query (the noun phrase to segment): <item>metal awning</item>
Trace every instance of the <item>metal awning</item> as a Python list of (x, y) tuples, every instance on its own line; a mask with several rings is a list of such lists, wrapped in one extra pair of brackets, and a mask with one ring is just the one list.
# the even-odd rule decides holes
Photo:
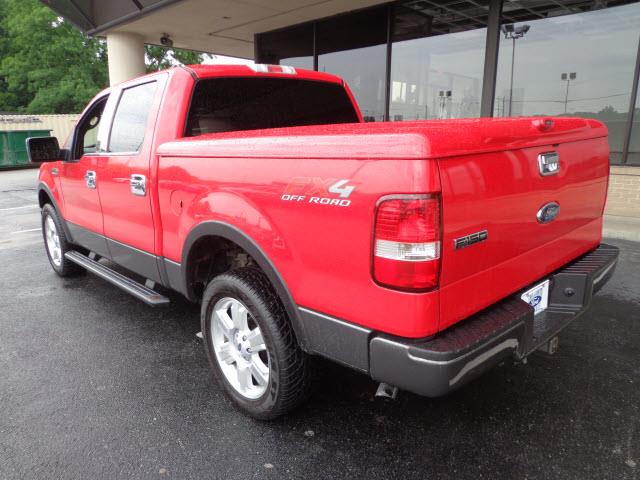
[(175, 47), (253, 59), (255, 34), (388, 2), (387, 0), (232, 0), (40, 0), (46, 5), (90, 35), (105, 35), (111, 32), (132, 32), (142, 35), (145, 43), (160, 44), (160, 36), (169, 35)]

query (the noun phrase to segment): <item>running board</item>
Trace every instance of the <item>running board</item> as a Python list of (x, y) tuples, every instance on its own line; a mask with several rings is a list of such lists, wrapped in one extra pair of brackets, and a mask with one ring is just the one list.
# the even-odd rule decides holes
[(73, 262), (105, 280), (151, 306), (156, 306), (166, 304), (170, 302), (168, 298), (124, 275), (76, 251), (70, 251), (64, 254), (67, 259)]

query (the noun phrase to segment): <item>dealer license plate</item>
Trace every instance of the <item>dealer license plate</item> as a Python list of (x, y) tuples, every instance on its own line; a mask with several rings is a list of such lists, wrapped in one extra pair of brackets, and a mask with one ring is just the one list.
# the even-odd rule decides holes
[(534, 316), (545, 310), (548, 306), (548, 301), (550, 280), (546, 280), (530, 289), (521, 295), (521, 299), (531, 305), (534, 309)]

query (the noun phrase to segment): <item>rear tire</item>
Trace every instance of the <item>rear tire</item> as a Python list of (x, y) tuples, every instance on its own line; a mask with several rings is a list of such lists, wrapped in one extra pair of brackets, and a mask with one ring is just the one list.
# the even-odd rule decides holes
[(287, 315), (279, 299), (265, 275), (255, 268), (245, 267), (215, 277), (206, 288), (203, 297), (201, 314), (202, 330), (208, 357), (216, 378), (228, 397), (238, 409), (257, 419), (266, 420), (274, 419), (292, 410), (305, 400), (309, 391), (309, 359), (299, 346)]
[(74, 249), (72, 244), (67, 240), (62, 223), (54, 207), (50, 204), (45, 204), (42, 210), (42, 230), (45, 248), (49, 261), (55, 273), (62, 277), (69, 277), (81, 274), (86, 270), (64, 257), (65, 253)]

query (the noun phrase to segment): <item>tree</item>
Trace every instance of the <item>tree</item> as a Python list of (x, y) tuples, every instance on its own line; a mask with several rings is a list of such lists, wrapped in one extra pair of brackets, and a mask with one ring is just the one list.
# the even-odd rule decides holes
[(23, 111), (29, 113), (65, 113), (79, 111), (90, 98), (108, 83), (105, 41), (87, 37), (67, 22), (57, 17), (49, 8), (34, 1), (12, 0), (0, 0), (1, 8), (0, 28), (4, 33), (3, 55), (0, 61), (0, 76), (3, 80), (0, 86), (0, 111)]
[(145, 57), (147, 72), (151, 72), (169, 68), (178, 64), (188, 65), (189, 64), (199, 64), (202, 60), (202, 54), (194, 51), (169, 48), (153, 45), (145, 45)]
[[(37, 0), (0, 0), (0, 111), (10, 111), (30, 113), (70, 113), (80, 111), (95, 94), (108, 85), (108, 75), (106, 42), (102, 39), (88, 37)], [(146, 52), (148, 65), (147, 70), (152, 71), (168, 67), (177, 63), (200, 63), (201, 55), (195, 52), (152, 46), (146, 46)]]

